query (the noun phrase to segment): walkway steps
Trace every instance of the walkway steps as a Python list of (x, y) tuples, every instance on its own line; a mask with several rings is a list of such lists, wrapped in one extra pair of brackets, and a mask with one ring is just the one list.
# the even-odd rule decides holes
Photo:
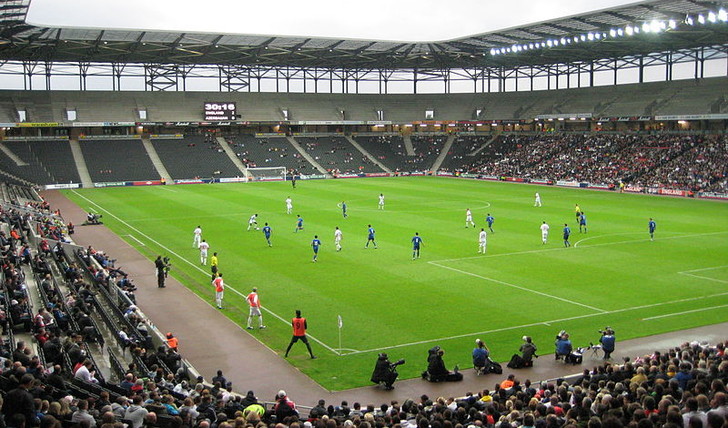
[(446, 158), (451, 148), (456, 137), (456, 134), (450, 134), (443, 147), (438, 157), (435, 161), (430, 171), (437, 171)]
[(144, 147), (148, 155), (159, 175), (162, 178), (166, 181), (166, 184), (174, 184), (173, 179), (166, 169), (151, 141), (149, 138), (142, 138), (141, 140)]
[(81, 183), (83, 188), (93, 188), (94, 186), (93, 182), (88, 171), (88, 168), (85, 159), (81, 150), (80, 144), (77, 139), (69, 139), (69, 143), (71, 150), (76, 166), (78, 172), (81, 179)]
[(391, 174), (393, 172), (372, 155), (357, 142), (355, 140), (353, 137), (347, 135), (345, 137), (350, 144), (351, 144), (371, 161), (379, 167), (384, 171)]
[(294, 137), (286, 136), (286, 138), (293, 147), (312, 165), (321, 173), (330, 178), (330, 175), (307, 151), (296, 141)]
[(216, 137), (217, 141), (233, 163), (241, 172), (245, 177), (250, 178), (251, 176), (247, 169), (240, 159), (239, 159), (234, 151), (230, 146), (227, 141), (224, 137)]
[(406, 153), (409, 156), (415, 156), (416, 154), (412, 143), (411, 136), (409, 135), (405, 135), (404, 134), (403, 139), (405, 145)]

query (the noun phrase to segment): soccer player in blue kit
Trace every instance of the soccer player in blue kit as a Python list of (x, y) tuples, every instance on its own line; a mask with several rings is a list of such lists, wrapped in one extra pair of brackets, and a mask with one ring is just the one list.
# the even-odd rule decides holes
[(346, 201), (342, 201), (341, 205), (342, 213), (343, 217), (346, 218), (348, 217), (347, 212), (347, 206), (345, 202)]
[(368, 238), (366, 243), (365, 248), (368, 248), (369, 242), (373, 243), (375, 249), (378, 249), (377, 245), (375, 241), (375, 231), (371, 224), (369, 224), (368, 227)]
[(298, 232), (299, 230), (303, 230), (303, 218), (299, 215), (297, 215), (296, 226), (296, 230), (295, 228), (294, 232)]
[(269, 247), (272, 247), (272, 244), (270, 240), (271, 232), (272, 228), (268, 225), (267, 221), (262, 229), (262, 233), (263, 232)]
[(583, 233), (587, 233), (587, 220), (585, 214), (586, 213), (582, 211), (579, 217), (579, 229), (581, 234), (583, 228)]
[(315, 235), (314, 238), (311, 243), (314, 255), (313, 256), (313, 262), (317, 262), (317, 259), (319, 248), (321, 245), (321, 241), (319, 240), (317, 235)]
[(486, 219), (486, 221), (491, 232), (492, 233), (494, 233), (494, 231), (492, 228), (492, 224), (493, 224), (495, 219), (494, 218), (490, 213), (488, 213)]
[(419, 235), (417, 231), (414, 236), (411, 240), (413, 247), (412, 259), (419, 258), (420, 256), (420, 248), (423, 244), (422, 238)]
[(648, 227), (651, 241), (655, 240), (654, 239), (654, 232), (656, 228), (656, 223), (652, 218), (649, 219)]
[(563, 234), (563, 238), (565, 247), (569, 247), (570, 245), (569, 239), (571, 231), (568, 225), (569, 224), (564, 224)]

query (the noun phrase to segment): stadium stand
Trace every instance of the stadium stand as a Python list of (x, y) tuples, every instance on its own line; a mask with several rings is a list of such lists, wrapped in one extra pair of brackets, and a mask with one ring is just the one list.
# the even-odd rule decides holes
[(374, 164), (351, 145), (345, 138), (337, 136), (297, 137), (296, 139), (302, 147), (304, 147), (310, 155), (330, 173), (374, 173), (383, 172), (378, 166)]
[(212, 176), (234, 177), (242, 175), (241, 171), (235, 166), (227, 155), (222, 149), (213, 136), (185, 136), (184, 140), (170, 139), (152, 139), (152, 143), (160, 158), (173, 179), (188, 179), (198, 177), (208, 178)]
[(557, 180), (568, 180), (598, 183), (615, 183), (620, 180), (637, 185), (676, 188), (697, 191), (724, 191), (727, 173), (726, 164), (718, 160), (728, 155), (726, 136), (712, 136), (677, 134), (638, 135), (634, 134), (569, 134), (547, 135), (519, 135), (511, 134), (504, 136), (492, 144), (464, 170), (486, 175)]
[(462, 171), (468, 163), (469, 158), (466, 157), (491, 140), (492, 136), (490, 135), (482, 136), (460, 135), (456, 137), (456, 138), (442, 165), (440, 166), (440, 170), (447, 171)]
[(314, 173), (315, 170), (310, 163), (303, 158), (290, 144), (285, 138), (279, 137), (270, 137), (260, 138), (249, 135), (240, 135), (225, 138), (246, 167), (276, 167), (283, 166), (289, 169), (293, 169), (306, 174)]
[(391, 135), (373, 136), (354, 136), (356, 142), (360, 144), (363, 148), (387, 167), (393, 171), (404, 171), (408, 170), (408, 165), (407, 161), (408, 157), (405, 152), (404, 142), (401, 136), (397, 135)]
[[(88, 166), (89, 173), (94, 182), (132, 181), (137, 180), (160, 180), (160, 175), (154, 167), (139, 138), (131, 140), (83, 140), (79, 141), (84, 157)], [(120, 153), (124, 154), (123, 158), (118, 157)]]
[(435, 160), (440, 153), (447, 139), (447, 135), (413, 135), (411, 139), (415, 152), (415, 156), (407, 160), (410, 165), (410, 169), (414, 168), (418, 170), (430, 170)]
[[(20, 165), (5, 153), (0, 154), (0, 160), (3, 170), (28, 182), (38, 184), (45, 184), (52, 183), (54, 180), (50, 172), (44, 166), (34, 154), (29, 143), (21, 141), (7, 141), (3, 144), (26, 165)], [(48, 166), (53, 168), (52, 164)]]
[[(286, 108), (290, 113), (290, 120), (341, 120), (340, 110), (346, 111), (347, 119), (364, 121), (377, 120), (376, 111), (383, 110), (385, 119), (394, 123), (406, 123), (425, 119), (425, 106), (435, 111), (435, 120), (473, 120), (475, 110), (483, 110), (480, 119), (531, 119), (540, 114), (592, 113), (594, 117), (607, 116), (624, 116), (719, 113), (728, 111), (728, 104), (720, 101), (728, 84), (728, 77), (715, 77), (696, 80), (682, 80), (555, 90), (473, 94), (425, 94), (411, 95), (399, 94), (377, 95), (320, 94), (226, 93), (224, 99), (236, 102), (244, 120), (255, 121), (282, 121), (281, 109)], [(30, 120), (38, 122), (56, 122), (63, 117), (67, 105), (77, 106), (78, 120), (103, 122), (112, 121), (137, 122), (136, 113), (138, 106), (145, 106), (149, 115), (148, 120), (160, 122), (201, 121), (200, 108), (213, 95), (202, 92), (159, 92), (155, 93), (127, 91), (116, 92), (92, 91), (0, 91), (0, 122), (16, 122), (15, 107), (22, 106), (27, 109)], [(98, 109), (97, 105), (106, 105), (110, 96), (115, 101), (109, 109)]]

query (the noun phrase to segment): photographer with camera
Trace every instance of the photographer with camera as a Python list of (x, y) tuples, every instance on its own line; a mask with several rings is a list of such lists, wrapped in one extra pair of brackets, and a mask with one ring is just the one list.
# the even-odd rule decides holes
[(569, 338), (569, 334), (565, 330), (561, 330), (556, 337), (555, 344), (555, 359), (558, 360), (562, 358), (568, 362), (568, 358), (572, 352), (573, 348), (571, 340)]
[(393, 384), (396, 381), (398, 374), (396, 367), (405, 363), (405, 359), (400, 359), (399, 361), (392, 363), (388, 360), (388, 355), (385, 353), (380, 353), (373, 372), (371, 379), (372, 382), (383, 386), (385, 390), (390, 390), (394, 389)]
[(604, 330), (599, 330), (602, 336), (600, 337), (599, 341), (601, 345), (604, 352), (604, 360), (607, 360), (611, 358), (611, 353), (615, 351), (616, 340), (614, 331), (611, 327), (607, 326)]

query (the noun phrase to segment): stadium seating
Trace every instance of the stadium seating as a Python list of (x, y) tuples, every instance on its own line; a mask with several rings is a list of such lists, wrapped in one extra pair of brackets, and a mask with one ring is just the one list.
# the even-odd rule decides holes
[(354, 137), (355, 141), (374, 157), (384, 165), (393, 171), (408, 171), (408, 157), (405, 152), (404, 142), (401, 136), (395, 135), (383, 135), (381, 136), (358, 136)]
[(81, 140), (79, 143), (87, 165), (90, 176), (94, 182), (142, 181), (149, 180), (159, 180), (160, 176), (139, 139), (132, 140)]
[(339, 136), (326, 137), (325, 135), (320, 137), (296, 137), (296, 139), (319, 164), (331, 173), (368, 173), (383, 172), (379, 167), (363, 155), (344, 138)]
[(312, 165), (304, 158), (298, 152), (285, 138), (279, 137), (273, 137), (259, 138), (248, 135), (238, 135), (240, 136), (227, 137), (227, 141), (246, 167), (285, 167), (289, 169), (293, 169), (305, 174), (311, 174), (316, 172)]
[(153, 139), (152, 143), (163, 164), (173, 179), (208, 178), (214, 176), (230, 177), (241, 176), (242, 172), (233, 163), (214, 138), (207, 138), (203, 136), (186, 136), (183, 140), (171, 139)]
[[(378, 120), (377, 111), (384, 111), (384, 120), (402, 123), (425, 120), (425, 110), (434, 110), (434, 120), (473, 120), (477, 109), (482, 111), (480, 119), (531, 119), (540, 114), (558, 114), (591, 113), (594, 117), (717, 113), (726, 112), (727, 106), (720, 99), (728, 85), (728, 77), (716, 77), (704, 79), (602, 86), (558, 90), (468, 94), (361, 94), (353, 96), (349, 94), (255, 93), (212, 94), (203, 92), (145, 92), (123, 91), (118, 92), (88, 91), (0, 91), (0, 122), (17, 122), (16, 109), (21, 107), (27, 110), (30, 122), (62, 122), (67, 106), (75, 106), (79, 121), (110, 122), (132, 122), (140, 120), (137, 116), (138, 106), (144, 106), (148, 114), (147, 120), (157, 122), (202, 121), (201, 106), (212, 97), (236, 102), (243, 121), (284, 121), (281, 109), (288, 109), (292, 121), (335, 121), (343, 119), (341, 111), (345, 112), (346, 120), (369, 121)], [(114, 103), (107, 102), (113, 95)]]

